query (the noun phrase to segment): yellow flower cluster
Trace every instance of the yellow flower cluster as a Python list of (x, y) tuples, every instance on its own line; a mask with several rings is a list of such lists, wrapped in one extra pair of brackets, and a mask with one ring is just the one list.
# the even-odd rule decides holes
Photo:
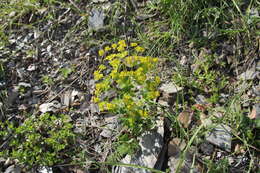
[[(99, 56), (104, 57), (104, 64), (101, 64), (98, 68), (94, 73), (94, 78), (96, 82), (94, 94), (93, 101), (98, 104), (100, 111), (108, 111), (123, 114), (128, 117), (128, 123), (134, 125), (138, 120), (143, 119), (150, 117), (151, 113), (147, 105), (148, 102), (153, 100), (159, 96), (159, 92), (157, 90), (158, 86), (160, 83), (160, 78), (153, 72), (156, 65), (159, 59), (147, 56), (141, 56), (137, 54), (143, 53), (145, 49), (136, 43), (131, 43), (128, 45), (125, 40), (121, 40), (109, 46), (106, 46), (98, 52)], [(117, 95), (116, 98), (104, 98), (102, 95), (110, 90), (116, 91)]]

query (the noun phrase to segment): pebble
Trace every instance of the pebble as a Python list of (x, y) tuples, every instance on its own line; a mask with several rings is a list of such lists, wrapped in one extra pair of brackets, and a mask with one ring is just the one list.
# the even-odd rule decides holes
[(166, 83), (162, 85), (159, 89), (161, 91), (166, 94), (170, 95), (178, 92), (182, 90), (183, 88), (178, 86), (172, 82), (170, 83)]
[(229, 126), (223, 125), (217, 125), (206, 137), (206, 141), (207, 141), (225, 150), (226, 151), (230, 152), (231, 150), (231, 142), (232, 138), (231, 133), (231, 128)]

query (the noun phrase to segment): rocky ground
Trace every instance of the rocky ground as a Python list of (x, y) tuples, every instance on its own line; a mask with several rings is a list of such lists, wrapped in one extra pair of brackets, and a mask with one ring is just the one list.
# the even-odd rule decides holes
[[(260, 70), (259, 51), (260, 47), (259, 28), (259, 7), (252, 5), (247, 17), (247, 30), (234, 29), (230, 35), (217, 33), (220, 31), (202, 30), (201, 36), (193, 39), (186, 35), (179, 37), (172, 31), (169, 14), (160, 6), (161, 2), (133, 0), (125, 1), (100, 0), (86, 1), (70, 1), (40, 2), (20, 5), (21, 10), (13, 3), (6, 6), (9, 2), (0, 2), (1, 15), (0, 20), (1, 27), (0, 56), (0, 118), (1, 122), (0, 145), (0, 172), (8, 173), (32, 172), (112, 172), (116, 173), (135, 172), (203, 172), (256, 172), (260, 170), (260, 140), (259, 136), (260, 122), (260, 89), (259, 84)], [(100, 111), (92, 99), (95, 88), (94, 72), (103, 61), (98, 54), (98, 50), (119, 40), (130, 42), (137, 42), (145, 48), (147, 55), (159, 58), (159, 64), (156, 70), (160, 71), (161, 83), (158, 89), (160, 95), (156, 100), (156, 115), (153, 128), (144, 132), (139, 136), (134, 136), (122, 125), (118, 115)], [(25, 133), (49, 134), (49, 130), (58, 133), (55, 129), (61, 129), (66, 126), (64, 132), (58, 134), (64, 137), (64, 141), (57, 137), (58, 144), (50, 142), (40, 148), (34, 148), (25, 141), (38, 141), (37, 135), (25, 138)], [(41, 162), (42, 153), (51, 151), (64, 160)], [(40, 118), (45, 114), (57, 115), (58, 119), (54, 119), (55, 123)], [(243, 24), (240, 18), (234, 18), (234, 21), (224, 21), (238, 27)], [(68, 115), (66, 121), (59, 123), (62, 114)], [(56, 149), (62, 142), (66, 143), (66, 148)], [(26, 126), (27, 119), (37, 123)], [(38, 151), (39, 155), (33, 157), (33, 151)], [(35, 158), (29, 161), (18, 158)], [(74, 138), (73, 143), (65, 137)], [(18, 126), (27, 128), (23, 132)], [(67, 127), (67, 123), (74, 127)], [(70, 132), (77, 135), (73, 137)], [(19, 153), (12, 154), (15, 150)], [(29, 168), (28, 165), (36, 165)]]

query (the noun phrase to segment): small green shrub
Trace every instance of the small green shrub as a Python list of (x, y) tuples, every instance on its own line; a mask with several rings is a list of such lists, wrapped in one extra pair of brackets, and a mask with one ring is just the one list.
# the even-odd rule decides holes
[(176, 83), (177, 84), (182, 87), (190, 88), (190, 94), (193, 94), (194, 90), (195, 89), (196, 89), (203, 92), (208, 95), (209, 99), (212, 103), (217, 103), (220, 98), (220, 92), (227, 84), (227, 78), (221, 74), (221, 72), (214, 67), (215, 65), (222, 66), (215, 63), (214, 56), (210, 55), (206, 55), (202, 58), (204, 59), (198, 58), (194, 63), (195, 67), (193, 73), (187, 74), (180, 72), (176, 72), (173, 77), (173, 79)]
[(121, 160), (126, 154), (133, 155), (138, 148), (140, 147), (137, 140), (133, 138), (127, 134), (122, 134), (124, 135), (119, 136), (118, 141), (113, 144), (114, 145), (113, 147), (115, 151), (107, 158), (108, 162), (116, 162)]
[(64, 68), (60, 68), (59, 70), (61, 74), (63, 79), (67, 79), (71, 73), (75, 71), (74, 68), (75, 67), (68, 67)]
[(31, 117), (25, 120), (22, 124), (17, 127), (14, 123), (1, 123), (0, 129), (1, 129), (0, 135), (0, 139), (7, 140), (9, 141), (8, 146), (4, 151), (0, 152), (0, 157), (7, 157), (13, 159), (17, 159), (19, 163), (23, 164), (29, 168), (36, 168), (40, 166), (51, 166), (60, 163), (64, 163), (64, 159), (71, 157), (75, 155), (75, 151), (74, 147), (70, 147), (75, 143), (75, 135), (72, 130), (73, 125), (68, 122), (68, 117), (62, 114), (56, 115), (46, 113), (38, 117)]
[(43, 75), (41, 79), (43, 83), (49, 85), (53, 85), (54, 83), (53, 79), (49, 76), (48, 75), (44, 75), (44, 77)]
[[(104, 63), (100, 65), (94, 73), (94, 78), (96, 81), (94, 96), (93, 101), (98, 104), (100, 111), (107, 111), (122, 115), (122, 122), (130, 129), (133, 134), (137, 134), (142, 131), (143, 128), (147, 127), (149, 120), (151, 120), (153, 114), (150, 102), (160, 95), (157, 89), (160, 82), (160, 79), (153, 71), (156, 66), (158, 59), (147, 56), (143, 56), (137, 55), (144, 52), (144, 48), (140, 47), (137, 43), (132, 43), (128, 45), (123, 39), (116, 44), (110, 46), (107, 46), (103, 49), (99, 50), (99, 55), (104, 58)], [(111, 98), (108, 93), (116, 93), (116, 96)], [(128, 50), (126, 50), (128, 46)]]

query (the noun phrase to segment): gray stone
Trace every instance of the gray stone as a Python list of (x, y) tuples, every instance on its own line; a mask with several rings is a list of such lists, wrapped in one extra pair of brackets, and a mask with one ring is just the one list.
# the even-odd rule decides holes
[(31, 88), (31, 84), (30, 83), (20, 82), (18, 84), (19, 87), (30, 88)]
[[(136, 154), (132, 156), (128, 155), (120, 161), (122, 162), (122, 163), (142, 166), (150, 168), (154, 167), (156, 163), (163, 146), (163, 139), (164, 129), (163, 120), (161, 119), (156, 121), (156, 127), (154, 130), (146, 132), (139, 137), (139, 144), (141, 148)], [(128, 167), (114, 167), (112, 171), (112, 173), (134, 173), (132, 172), (139, 173), (148, 173), (152, 172), (145, 169)]]
[(39, 108), (40, 112), (44, 113), (49, 112), (55, 112), (59, 109), (61, 108), (61, 104), (57, 101), (54, 101), (50, 103), (45, 103), (40, 105)]
[(206, 141), (207, 141), (225, 150), (226, 151), (230, 152), (231, 150), (231, 139), (232, 141), (231, 128), (229, 126), (223, 125), (217, 125), (206, 137)]
[(178, 92), (182, 90), (183, 88), (178, 86), (172, 82), (168, 83), (166, 83), (162, 85), (159, 89), (161, 91), (166, 94), (170, 95)]
[(207, 104), (208, 103), (206, 99), (203, 95), (197, 95), (197, 97), (195, 99), (196, 103), (199, 104)]
[(238, 79), (243, 80), (252, 80), (257, 76), (257, 72), (253, 69), (250, 69), (244, 72), (238, 76)]
[(50, 167), (43, 167), (39, 169), (38, 172), (41, 173), (53, 173), (52, 168)]
[(189, 151), (186, 151), (184, 159), (182, 156), (183, 152), (182, 152), (186, 145), (182, 142), (175, 139), (174, 139), (168, 143), (168, 157), (169, 155), (168, 165), (171, 173), (179, 172), (184, 173), (191, 173), (189, 172), (199, 173), (199, 170), (193, 166), (193, 159), (194, 155), (193, 152)]
[(21, 168), (20, 167), (15, 165), (12, 165), (10, 166), (6, 169), (4, 173), (21, 173)]
[(109, 138), (113, 136), (113, 132), (115, 132), (118, 128), (119, 125), (118, 116), (113, 115), (115, 116), (110, 116), (105, 118), (105, 122), (107, 123), (103, 130), (100, 134), (102, 136), (106, 138)]
[(200, 173), (198, 169), (197, 168), (193, 168), (192, 164), (192, 162), (193, 164), (192, 159), (186, 159), (182, 160), (184, 159), (180, 157), (170, 157), (168, 163), (169, 168), (171, 173), (175, 173), (177, 171), (178, 167), (178, 165), (182, 163), (181, 167), (180, 165), (180, 170), (177, 172), (185, 173), (189, 173), (191, 172), (196, 173)]
[(104, 27), (104, 22), (105, 16), (102, 10), (100, 9), (101, 10), (95, 9), (94, 8), (91, 12), (91, 16), (89, 16), (88, 21), (88, 25), (90, 29), (96, 30), (100, 29)]

